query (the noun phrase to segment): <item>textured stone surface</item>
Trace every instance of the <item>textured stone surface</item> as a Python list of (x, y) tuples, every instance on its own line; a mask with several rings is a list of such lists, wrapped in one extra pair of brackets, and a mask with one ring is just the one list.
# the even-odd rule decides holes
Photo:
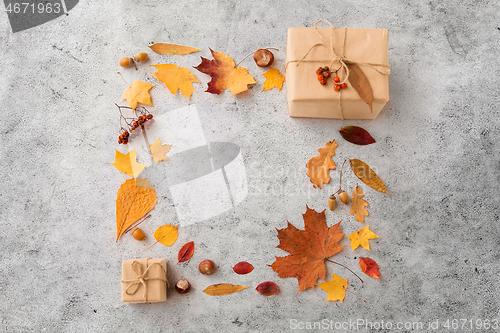
[[(68, 15), (28, 30), (12, 33), (5, 12), (0, 13), (0, 102), (3, 114), (0, 135), (0, 282), (0, 330), (7, 332), (166, 332), (210, 332), (285, 331), (300, 323), (320, 321), (423, 322), (425, 332), (429, 321), (453, 319), (499, 319), (499, 200), (500, 155), (499, 72), (499, 1), (344, 1), (336, 3), (307, 1), (126, 1), (81, 1)], [(203, 52), (185, 57), (183, 67), (197, 66), (201, 56), (210, 57), (209, 47), (232, 56), (236, 62), (260, 47), (276, 47), (276, 67), (284, 69), (287, 27), (312, 26), (317, 19), (329, 19), (334, 26), (386, 28), (390, 31), (391, 101), (374, 121), (349, 121), (288, 118), (285, 89), (262, 92), (264, 71), (248, 59), (242, 63), (258, 82), (249, 92), (233, 97), (227, 90), (218, 97), (204, 92), (210, 77), (192, 70), (201, 82), (190, 100), (181, 95), (174, 96), (150, 74), (150, 67), (142, 64), (138, 71), (118, 68), (119, 58), (147, 50), (151, 42), (170, 42), (202, 48)], [(115, 104), (126, 87), (116, 71), (120, 70), (129, 84), (136, 78), (157, 85), (152, 91), (155, 118), (187, 105), (196, 105), (206, 142), (228, 142), (240, 147), (248, 183), (248, 196), (237, 206), (216, 217), (179, 228), (179, 239), (170, 249), (159, 244), (144, 253), (135, 253), (153, 242), (153, 231), (164, 223), (179, 224), (164, 167), (154, 163), (141, 174), (157, 187), (158, 203), (149, 220), (142, 224), (148, 238), (141, 244), (128, 235), (115, 244), (115, 193), (125, 179), (111, 164), (117, 144), (118, 114)], [(370, 205), (365, 224), (381, 237), (371, 241), (371, 252), (347, 248), (333, 258), (358, 272), (358, 257), (369, 256), (380, 264), (382, 280), (366, 277), (363, 285), (345, 269), (328, 263), (327, 276), (333, 272), (350, 281), (349, 289), (367, 299), (367, 304), (348, 292), (344, 302), (325, 302), (326, 294), (318, 287), (297, 294), (297, 279), (280, 279), (268, 265), (286, 252), (279, 250), (276, 229), (285, 227), (287, 220), (302, 229), (306, 204), (319, 211), (325, 209), (328, 196), (337, 188), (339, 171), (331, 171), (332, 183), (319, 190), (314, 189), (306, 176), (306, 163), (327, 140), (339, 141), (335, 162), (340, 165), (345, 158), (358, 158), (370, 164), (387, 184), (388, 196), (360, 184)], [(193, 291), (183, 296), (170, 289), (167, 303), (133, 305), (120, 303), (121, 260), (146, 257), (167, 258), (170, 284), (181, 278), (191, 281)], [(343, 141), (336, 129), (348, 124), (365, 127), (378, 142), (362, 148)], [(342, 203), (335, 212), (326, 212), (329, 226), (343, 219), (342, 228), (347, 235), (361, 227)], [(201, 292), (208, 285), (222, 282), (246, 285), (250, 288), (229, 296), (210, 297)], [(195, 241), (195, 254), (189, 262), (176, 265), (177, 251), (187, 241)], [(264, 298), (253, 289), (265, 280), (276, 281), (281, 291), (275, 296)], [(196, 264), (208, 257), (219, 266), (214, 276), (199, 275)], [(150, 53), (150, 64), (180, 63), (183, 58)], [(230, 267), (244, 259), (256, 268), (248, 275), (236, 275)], [(344, 176), (346, 189), (351, 190), (359, 182), (348, 169)]]

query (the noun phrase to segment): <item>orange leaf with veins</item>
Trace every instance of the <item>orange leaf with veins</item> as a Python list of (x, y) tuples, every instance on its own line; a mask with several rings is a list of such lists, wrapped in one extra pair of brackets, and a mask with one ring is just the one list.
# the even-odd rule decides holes
[(340, 222), (330, 227), (327, 226), (326, 221), (325, 211), (318, 213), (306, 206), (307, 209), (305, 214), (303, 214), (305, 230), (298, 229), (288, 222), (287, 228), (281, 229), (277, 229), (280, 243), (277, 247), (290, 253), (290, 255), (283, 257), (277, 257), (274, 263), (270, 266), (281, 278), (294, 277), (298, 279), (299, 287), (298, 292), (315, 286), (318, 278), (325, 280), (326, 271), (325, 260), (341, 251), (345, 246), (339, 245), (339, 241), (344, 237), (340, 227)]
[(153, 65), (153, 67), (157, 68), (157, 72), (152, 73), (157, 79), (165, 83), (167, 87), (172, 94), (176, 95), (178, 90), (189, 99), (193, 92), (195, 92), (193, 85), (194, 82), (200, 83), (194, 75), (194, 74), (190, 72), (188, 68), (184, 68), (173, 64), (162, 64), (158, 65)]
[(208, 84), (208, 89), (205, 91), (214, 94), (219, 94), (226, 89), (229, 89), (233, 95), (235, 95), (248, 90), (248, 86), (256, 83), (252, 75), (249, 74), (247, 69), (242, 67), (236, 67), (233, 59), (221, 52), (217, 52), (210, 49), (211, 52), (214, 59), (211, 60), (201, 57), (202, 61), (198, 66), (194, 67), (201, 72), (209, 75), (213, 78)]
[(329, 170), (335, 170), (336, 166), (335, 162), (330, 158), (335, 155), (335, 150), (338, 146), (335, 140), (326, 143), (323, 148), (318, 149), (319, 155), (312, 158), (307, 162), (306, 166), (308, 169), (307, 174), (310, 178), (310, 180), (315, 188), (322, 188), (323, 183), (329, 183), (330, 179)]

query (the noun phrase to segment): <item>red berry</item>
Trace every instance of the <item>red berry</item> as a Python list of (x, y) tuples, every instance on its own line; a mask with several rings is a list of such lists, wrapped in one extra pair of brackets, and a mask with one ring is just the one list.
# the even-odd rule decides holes
[(331, 76), (331, 72), (327, 71), (325, 72), (323, 72), (323, 76), (326, 78), (330, 78)]
[(141, 119), (140, 118), (138, 122), (139, 126), (142, 126), (144, 123), (145, 122)]
[(340, 91), (341, 87), (340, 85), (335, 85), (334, 90), (336, 91)]
[(336, 83), (340, 82), (340, 78), (337, 76), (333, 78), (333, 81)]
[(325, 70), (323, 71), (329, 71), (329, 67), (327, 66), (326, 65), (323, 69)]
[(133, 123), (133, 127), (138, 127), (138, 121), (134, 121)]
[(150, 113), (147, 117), (148, 119), (152, 119), (153, 117), (152, 113), (151, 115)]
[(327, 81), (324, 79), (319, 82), (323, 85), (326, 85)]
[(347, 84), (346, 83), (342, 83), (341, 86), (341, 88), (345, 89), (346, 87), (347, 89)]

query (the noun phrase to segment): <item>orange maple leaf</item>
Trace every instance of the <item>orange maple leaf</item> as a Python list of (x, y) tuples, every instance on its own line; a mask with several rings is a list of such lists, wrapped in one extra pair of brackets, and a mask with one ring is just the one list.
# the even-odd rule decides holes
[(138, 163), (136, 159), (137, 155), (135, 149), (134, 149), (125, 154), (123, 154), (117, 150), (115, 154), (115, 162), (109, 164), (114, 165), (119, 171), (128, 175), (135, 178), (142, 172), (145, 167), (145, 165)]
[(294, 277), (298, 279), (299, 287), (298, 292), (315, 286), (318, 278), (325, 279), (326, 270), (324, 261), (328, 258), (339, 252), (345, 247), (338, 244), (344, 235), (341, 231), (340, 222), (327, 228), (325, 211), (318, 213), (306, 206), (307, 209), (305, 214), (303, 214), (305, 230), (298, 229), (288, 222), (288, 227), (281, 230), (277, 229), (280, 243), (277, 247), (283, 249), (291, 254), (285, 257), (277, 257), (274, 263), (270, 266), (281, 278)]
[(274, 88), (277, 88), (280, 92), (283, 86), (283, 82), (285, 81), (285, 76), (281, 74), (279, 70), (275, 68), (271, 67), (271, 69), (262, 75), (266, 77), (266, 81), (264, 83), (264, 87), (262, 91), (270, 90)]
[(318, 284), (319, 287), (328, 293), (326, 301), (333, 301), (340, 300), (342, 303), (345, 297), (346, 291), (348, 286), (348, 282), (347, 278), (343, 279), (332, 272), (332, 280)]
[(157, 68), (157, 72), (152, 73), (157, 79), (165, 83), (165, 84), (172, 94), (176, 94), (178, 90), (189, 99), (193, 92), (195, 92), (192, 84), (195, 82), (200, 83), (194, 75), (194, 74), (190, 72), (188, 68), (184, 68), (173, 64), (162, 64), (158, 65), (153, 65), (153, 67)]
[(335, 140), (326, 143), (323, 148), (318, 149), (319, 155), (312, 158), (307, 162), (306, 166), (308, 169), (307, 174), (310, 178), (310, 180), (315, 188), (319, 187), (321, 190), (323, 183), (329, 183), (330, 179), (329, 170), (335, 170), (336, 166), (335, 162), (330, 158), (335, 155), (335, 150), (338, 146)]
[(364, 217), (370, 215), (365, 207), (367, 207), (370, 205), (363, 199), (364, 195), (363, 192), (358, 185), (354, 190), (352, 194), (353, 196), (351, 202), (352, 200), (352, 205), (351, 207), (350, 214), (355, 216), (355, 219), (361, 223), (365, 222), (364, 221)]
[(150, 151), (152, 155), (153, 160), (157, 163), (159, 163), (159, 161), (168, 160), (168, 159), (165, 155), (170, 149), (173, 145), (162, 145), (161, 143), (161, 139), (157, 139), (152, 145), (149, 145)]
[(256, 83), (252, 75), (249, 74), (247, 69), (242, 67), (236, 67), (233, 59), (221, 52), (217, 52), (210, 49), (211, 52), (214, 59), (211, 60), (201, 57), (202, 61), (198, 66), (194, 67), (201, 72), (209, 75), (213, 78), (208, 84), (208, 89), (205, 91), (214, 94), (219, 94), (226, 89), (229, 89), (234, 96), (244, 91), (248, 90), (248, 86)]
[(148, 105), (153, 106), (150, 95), (149, 90), (155, 86), (139, 80), (135, 80), (128, 88), (126, 88), (122, 96), (122, 101), (126, 99), (128, 103), (134, 111), (139, 103)]

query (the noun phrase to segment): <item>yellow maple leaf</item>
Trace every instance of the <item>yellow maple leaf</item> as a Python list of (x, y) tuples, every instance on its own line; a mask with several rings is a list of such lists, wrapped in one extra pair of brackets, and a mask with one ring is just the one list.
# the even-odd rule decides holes
[(178, 237), (178, 232), (177, 230), (178, 226), (174, 226), (170, 224), (165, 224), (160, 227), (156, 230), (154, 234), (154, 238), (161, 244), (166, 246), (170, 246), (174, 244)]
[(122, 96), (122, 101), (126, 99), (128, 103), (134, 111), (139, 103), (148, 105), (153, 106), (150, 95), (149, 90), (155, 86), (139, 80), (135, 80), (128, 88), (126, 88)]
[(161, 140), (159, 137), (154, 143), (149, 145), (150, 151), (152, 155), (153, 160), (157, 163), (160, 161), (164, 160), (168, 160), (168, 159), (165, 155), (170, 149), (173, 145), (163, 145), (161, 144)]
[(178, 90), (189, 99), (193, 92), (195, 92), (192, 83), (195, 82), (200, 83), (194, 75), (194, 74), (190, 72), (188, 68), (184, 68), (173, 64), (162, 64), (158, 65), (153, 65), (158, 71), (152, 74), (159, 80), (165, 83), (165, 84), (172, 94), (176, 94)]
[(306, 166), (308, 169), (307, 174), (310, 178), (310, 180), (315, 188), (322, 188), (323, 183), (329, 183), (330, 179), (329, 170), (335, 170), (336, 166), (335, 162), (330, 158), (335, 155), (335, 150), (338, 146), (334, 139), (333, 141), (326, 142), (323, 148), (318, 149), (319, 155), (312, 158), (307, 162)]
[(262, 91), (270, 90), (274, 88), (276, 88), (280, 91), (282, 89), (283, 83), (285, 80), (285, 76), (281, 74), (279, 70), (275, 68), (271, 67), (271, 69), (262, 75), (266, 77), (266, 81), (264, 83), (264, 87)]
[(367, 226), (362, 228), (358, 231), (354, 232), (348, 237), (351, 241), (352, 252), (353, 251), (358, 247), (361, 246), (366, 250), (370, 251), (370, 247), (369, 240), (374, 239), (380, 237), (374, 233), (370, 230), (369, 229), (369, 225)]
[(126, 154), (123, 154), (117, 150), (115, 156), (115, 162), (109, 164), (114, 165), (119, 171), (128, 175), (135, 178), (142, 172), (146, 165), (141, 164), (136, 161), (137, 155), (135, 149)]
[(358, 185), (354, 190), (352, 194), (353, 196), (351, 202), (352, 200), (352, 205), (351, 207), (350, 214), (355, 216), (355, 219), (361, 223), (365, 222), (364, 221), (364, 217), (370, 215), (365, 207), (369, 207), (369, 204), (363, 199), (364, 195), (362, 191)]
[(136, 178), (134, 179), (129, 179), (123, 184), (122, 184), (117, 193), (116, 206), (117, 241), (126, 230), (147, 213), (154, 208), (156, 201), (156, 192), (147, 180), (147, 179)]
[(197, 66), (195, 68), (203, 73), (210, 75), (212, 79), (208, 84), (208, 89), (205, 91), (215, 94), (219, 94), (226, 89), (229, 89), (234, 96), (244, 91), (248, 90), (248, 86), (256, 83), (252, 75), (248, 74), (248, 69), (241, 67), (236, 67), (233, 59), (221, 52), (217, 52), (210, 49), (211, 52), (214, 59), (210, 60), (202, 57), (202, 62)]
[(347, 287), (348, 289), (348, 282), (347, 278), (343, 279), (332, 272), (332, 280), (318, 284), (316, 284), (328, 294), (326, 301), (334, 301), (339, 300), (343, 302), (346, 292)]

